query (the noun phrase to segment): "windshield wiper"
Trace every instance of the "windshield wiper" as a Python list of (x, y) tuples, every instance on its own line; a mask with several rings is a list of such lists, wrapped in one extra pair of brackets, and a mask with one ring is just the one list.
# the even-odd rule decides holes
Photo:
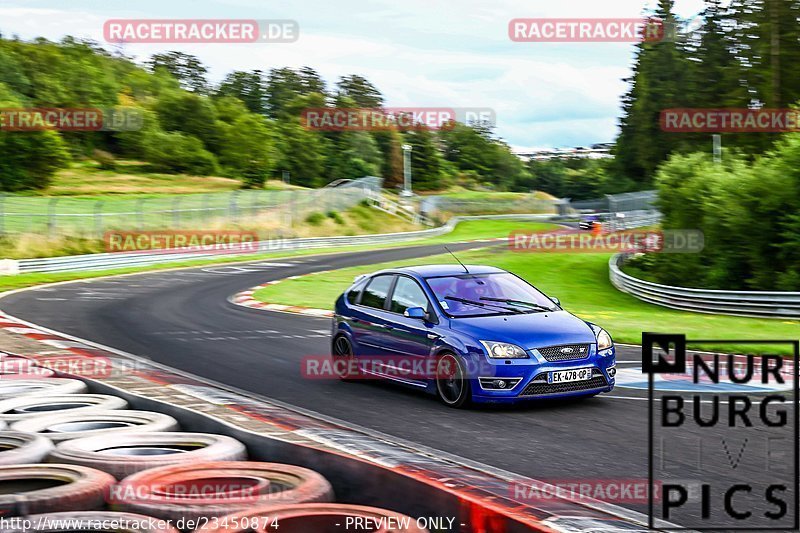
[(492, 307), (503, 310), (500, 313), (507, 314), (519, 314), (524, 313), (524, 311), (517, 309), (510, 308), (503, 306), (483, 303), (483, 302), (466, 299), (458, 297), (450, 296), (445, 296), (444, 299), (447, 300), (457, 301), (458, 302), (485, 308), (488, 307)]
[(525, 305), (543, 311), (553, 311), (556, 309), (550, 308), (533, 302), (529, 302), (522, 300), (508, 299), (498, 298), (482, 297), (479, 299), (483, 300), (501, 302), (510, 304)]

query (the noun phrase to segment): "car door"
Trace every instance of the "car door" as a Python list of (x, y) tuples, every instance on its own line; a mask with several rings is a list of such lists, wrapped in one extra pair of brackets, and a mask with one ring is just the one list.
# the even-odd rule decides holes
[(385, 346), (387, 351), (402, 363), (401, 367), (407, 365), (411, 370), (408, 377), (414, 381), (424, 381), (428, 374), (433, 372), (432, 368), (429, 373), (426, 364), (429, 357), (433, 343), (436, 338), (433, 324), (422, 320), (404, 316), (405, 310), (411, 307), (420, 307), (432, 313), (433, 309), (424, 291), (417, 281), (410, 276), (398, 275), (389, 300), (389, 309), (392, 319), (392, 324), (387, 328)]
[(370, 279), (361, 294), (357, 303), (354, 307), (351, 323), (355, 346), (355, 355), (360, 358), (367, 358), (385, 355), (386, 330), (389, 324), (389, 317), (386, 309), (388, 297), (395, 280), (396, 276), (392, 274), (381, 274)]

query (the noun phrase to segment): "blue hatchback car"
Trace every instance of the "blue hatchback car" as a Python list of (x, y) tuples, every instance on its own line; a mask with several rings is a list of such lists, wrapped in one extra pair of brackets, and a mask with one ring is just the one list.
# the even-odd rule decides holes
[(609, 334), (600, 327), (577, 318), (560, 307), (558, 299), (548, 297), (520, 277), (499, 268), (483, 266), (431, 265), (384, 270), (359, 278), (336, 300), (332, 337), (333, 366), (342, 379), (378, 378), (391, 380), (435, 394), (448, 406), (460, 407), (472, 402), (515, 402), (527, 399), (589, 396), (611, 391), (614, 385), (615, 367), (615, 347)]

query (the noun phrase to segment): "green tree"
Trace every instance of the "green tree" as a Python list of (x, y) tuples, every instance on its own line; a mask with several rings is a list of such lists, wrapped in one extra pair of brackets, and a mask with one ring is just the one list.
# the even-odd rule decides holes
[(426, 127), (420, 127), (405, 132), (404, 141), (412, 147), (411, 158), (412, 186), (413, 190), (433, 190), (445, 188), (445, 176), (443, 170), (443, 162), (442, 157), (436, 145), (436, 139), (433, 133)]
[(154, 54), (147, 63), (151, 70), (155, 72), (162, 69), (170, 74), (179, 81), (181, 87), (190, 91), (202, 94), (207, 94), (209, 86), (206, 77), (208, 70), (197, 57), (183, 52), (172, 51), (164, 53)]
[(266, 85), (264, 80), (263, 73), (259, 70), (255, 70), (251, 72), (236, 71), (229, 73), (221, 83), (217, 91), (217, 96), (228, 96), (235, 97), (242, 101), (252, 113), (266, 114), (267, 108), (267, 98)]
[[(680, 40), (669, 39), (655, 42), (640, 42), (637, 46), (633, 77), (628, 80), (632, 85), (623, 99), (623, 115), (620, 121), (620, 133), (617, 140), (615, 152), (618, 171), (644, 187), (650, 183), (657, 167), (682, 143), (681, 134), (661, 131), (660, 116), (663, 109), (683, 107), (687, 104), (687, 92), (686, 75), (688, 68), (688, 61)], [(679, 24), (672, 11), (673, 0), (660, 0), (656, 16), (663, 21), (666, 27), (675, 27)]]

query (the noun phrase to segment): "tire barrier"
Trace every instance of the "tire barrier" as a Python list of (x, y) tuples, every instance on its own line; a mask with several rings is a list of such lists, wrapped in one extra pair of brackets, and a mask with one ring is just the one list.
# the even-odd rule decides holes
[(148, 432), (139, 434), (118, 434), (70, 440), (60, 443), (50, 455), (49, 461), (60, 463), (77, 464), (98, 469), (111, 474), (119, 480), (136, 473), (152, 468), (177, 464), (230, 461), (243, 461), (247, 459), (247, 452), (245, 446), (237, 440), (227, 436), (203, 433)]
[(64, 378), (20, 378), (10, 379), (0, 379), (0, 400), (16, 398), (21, 396), (84, 393), (88, 391), (86, 384), (80, 380)]
[(170, 520), (198, 520), (226, 515), (265, 505), (328, 502), (333, 500), (332, 486), (321, 474), (305, 468), (284, 464), (257, 462), (212, 462), (206, 463), (160, 467), (144, 471), (128, 477), (115, 487), (111, 501), (114, 507), (124, 511), (133, 512)]
[(83, 512), (60, 512), (27, 516), (25, 525), (0, 530), (0, 533), (23, 533), (30, 531), (53, 533), (74, 533), (78, 531), (104, 531), (122, 533), (178, 533), (178, 530), (163, 524), (153, 524), (150, 517), (134, 514), (109, 511), (87, 511)]
[(151, 432), (174, 431), (179, 429), (178, 423), (172, 416), (148, 411), (115, 411), (105, 410), (71, 414), (67, 412), (59, 414), (36, 417), (16, 422), (11, 426), (13, 430), (37, 433), (43, 433), (55, 443), (72, 439), (97, 436), (106, 436), (118, 433), (137, 432)]
[(427, 529), (421, 528), (413, 518), (384, 509), (355, 505), (322, 503), (281, 506), (273, 505), (238, 514), (222, 517), (216, 525), (212, 524), (197, 529), (195, 533), (243, 533), (248, 532), (265, 533), (276, 531), (283, 533), (325, 533), (344, 532), (348, 530), (345, 519), (351, 516), (354, 520), (365, 519), (356, 530), (363, 533), (428, 533)]
[(10, 431), (2, 431), (0, 434), (0, 466), (38, 463), (44, 460), (53, 449), (53, 445), (51, 441), (45, 437), (39, 434)]
[(4, 517), (64, 511), (76, 511), (101, 509), (105, 506), (106, 497), (115, 481), (112, 475), (97, 470), (76, 465), (44, 464), (25, 464), (0, 467), (0, 516)]
[(73, 394), (71, 395), (55, 395), (24, 397), (0, 401), (0, 420), (10, 423), (35, 417), (46, 416), (68, 412), (74, 414), (100, 410), (119, 410), (128, 408), (128, 403), (121, 398), (115, 396), (99, 394)]

